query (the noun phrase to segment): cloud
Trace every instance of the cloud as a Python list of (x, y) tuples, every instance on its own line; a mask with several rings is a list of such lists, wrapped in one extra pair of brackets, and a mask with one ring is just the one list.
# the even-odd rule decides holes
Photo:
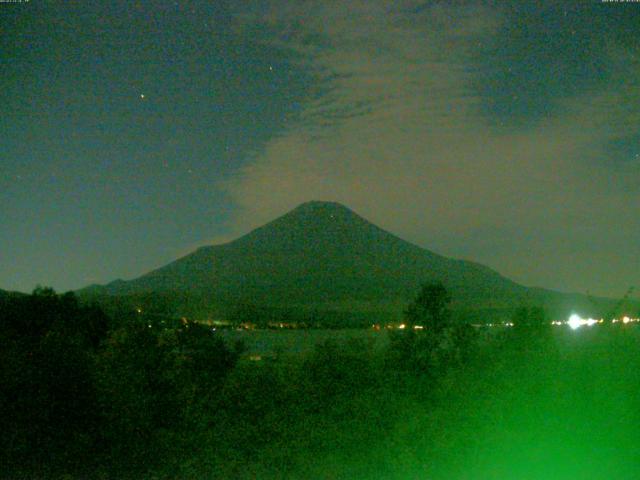
[[(484, 42), (492, 40), (504, 19), (499, 10), (478, 6), (399, 2), (391, 10), (384, 1), (292, 3), (285, 8), (265, 6), (242, 20), (246, 23), (259, 23), (280, 34), (270, 42), (292, 49), (307, 68), (323, 74), (323, 94), (307, 101), (296, 124), (272, 140), (235, 176), (224, 184), (227, 192), (238, 207), (236, 231), (257, 226), (312, 198), (340, 201), (381, 226), (423, 246), (447, 255), (467, 257), (485, 263), (522, 282), (578, 291), (595, 282), (603, 293), (614, 293), (636, 273), (629, 271), (617, 284), (611, 276), (611, 258), (601, 254), (600, 245), (622, 244), (620, 268), (624, 268), (639, 248), (624, 245), (624, 238), (640, 240), (630, 205), (638, 206), (638, 194), (627, 187), (639, 178), (637, 163), (613, 168), (606, 160), (608, 143), (621, 133), (611, 126), (637, 120), (637, 113), (618, 108), (630, 86), (591, 92), (558, 101), (562, 106), (555, 114), (528, 126), (500, 125), (487, 115), (478, 89), (477, 58)], [(574, 267), (557, 267), (571, 258)], [(587, 275), (581, 265), (590, 265), (592, 274)]]

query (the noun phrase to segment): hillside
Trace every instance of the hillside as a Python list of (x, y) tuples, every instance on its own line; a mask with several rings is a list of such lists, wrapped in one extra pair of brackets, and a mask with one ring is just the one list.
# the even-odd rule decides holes
[[(169, 264), (131, 281), (118, 280), (105, 286), (92, 286), (80, 292), (82, 296), (95, 298), (114, 297), (135, 299), (139, 301), (153, 297), (156, 306), (160, 303), (174, 314), (202, 316), (227, 315), (239, 306), (253, 306), (320, 311), (379, 312), (398, 318), (403, 308), (423, 282), (441, 280), (452, 292), (455, 310), (459, 312), (506, 312), (523, 303), (545, 304), (555, 311), (567, 298), (560, 294), (539, 289), (531, 290), (504, 277), (489, 268), (476, 263), (448, 258), (412, 244), (372, 224), (341, 204), (328, 202), (309, 202), (229, 243), (203, 247)], [(585, 298), (577, 295), (569, 304), (584, 303)]]
[(0, 289), (0, 302), (2, 302), (11, 298), (25, 295), (24, 293), (13, 291), (8, 291)]

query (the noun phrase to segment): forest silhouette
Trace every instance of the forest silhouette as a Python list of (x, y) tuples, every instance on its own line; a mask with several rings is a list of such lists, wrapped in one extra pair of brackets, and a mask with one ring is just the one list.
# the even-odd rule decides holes
[[(226, 343), (210, 327), (182, 319), (159, 319), (134, 310), (107, 315), (98, 307), (80, 304), (73, 294), (58, 295), (52, 289), (38, 288), (30, 295), (10, 295), (0, 299), (0, 450), (1, 478), (145, 478), (296, 479), (317, 478), (403, 479), (408, 478), (549, 478), (547, 469), (555, 468), (557, 478), (583, 478), (587, 467), (591, 478), (623, 478), (637, 466), (631, 455), (637, 444), (638, 400), (629, 394), (640, 387), (638, 337), (633, 330), (609, 327), (579, 333), (553, 328), (546, 322), (535, 322), (540, 313), (534, 309), (517, 328), (487, 329), (452, 321), (448, 310), (449, 294), (441, 284), (425, 284), (405, 310), (406, 328), (379, 333), (388, 337), (382, 348), (363, 338), (342, 339), (340, 333), (305, 353), (276, 352), (262, 358), (248, 357), (241, 343)], [(576, 453), (591, 438), (596, 438), (601, 449), (617, 447), (616, 455), (606, 457), (602, 452)]]

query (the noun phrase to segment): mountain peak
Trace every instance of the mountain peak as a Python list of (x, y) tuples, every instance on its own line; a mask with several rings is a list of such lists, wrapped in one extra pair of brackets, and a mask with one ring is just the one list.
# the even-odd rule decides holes
[(301, 214), (322, 215), (341, 214), (356, 215), (352, 210), (340, 203), (331, 201), (327, 201), (311, 200), (313, 201), (308, 201), (301, 204), (289, 212), (289, 214)]
[(338, 202), (334, 201), (316, 200), (309, 200), (298, 205), (294, 210), (308, 208), (331, 208), (344, 209), (348, 210), (348, 208), (342, 204)]
[(290, 211), (233, 242), (237, 244), (253, 243), (254, 247), (259, 249), (276, 244), (288, 249), (298, 246), (315, 244), (319, 248), (327, 242), (333, 243), (354, 241), (356, 237), (368, 237), (379, 235), (382, 231), (341, 203), (315, 200), (303, 203)]

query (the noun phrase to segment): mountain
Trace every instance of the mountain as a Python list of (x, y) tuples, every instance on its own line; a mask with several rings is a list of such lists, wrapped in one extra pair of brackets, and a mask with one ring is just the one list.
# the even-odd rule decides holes
[(11, 297), (15, 297), (24, 295), (23, 293), (12, 291), (8, 291), (0, 289), (0, 301), (7, 299)]
[(1, 289), (0, 290), (0, 298), (8, 297), (17, 294), (17, 292), (6, 291)]
[[(286, 214), (229, 243), (203, 247), (169, 264), (131, 281), (119, 280), (103, 286), (91, 286), (79, 292), (81, 297), (97, 299), (116, 298), (162, 306), (173, 314), (190, 315), (197, 317), (228, 316), (247, 306), (273, 309), (306, 311), (321, 315), (325, 312), (338, 312), (370, 318), (374, 317), (399, 319), (403, 309), (424, 282), (442, 281), (452, 293), (454, 309), (461, 314), (469, 315), (474, 312), (506, 314), (518, 305), (526, 303), (551, 303), (554, 309), (567, 298), (561, 294), (540, 289), (528, 289), (477, 263), (447, 258), (408, 242), (372, 224), (339, 203), (314, 201), (305, 203)], [(585, 303), (585, 298), (578, 296), (568, 304)]]

